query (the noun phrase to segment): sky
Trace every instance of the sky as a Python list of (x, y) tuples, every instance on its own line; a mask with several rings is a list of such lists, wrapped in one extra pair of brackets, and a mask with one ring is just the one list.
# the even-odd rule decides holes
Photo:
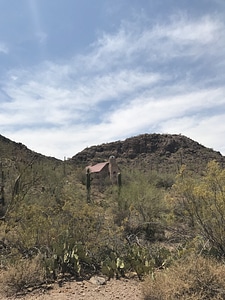
[(225, 155), (225, 0), (18, 0), (0, 0), (0, 134), (16, 142), (22, 143), (35, 152), (62, 159), (71, 157), (85, 148), (100, 144), (124, 139), (141, 134), (150, 133), (182, 134)]

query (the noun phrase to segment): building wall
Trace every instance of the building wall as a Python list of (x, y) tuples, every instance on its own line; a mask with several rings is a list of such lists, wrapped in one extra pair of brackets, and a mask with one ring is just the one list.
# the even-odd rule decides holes
[(100, 185), (104, 183), (105, 179), (109, 177), (109, 168), (107, 164), (100, 172), (92, 173), (91, 174), (92, 184)]

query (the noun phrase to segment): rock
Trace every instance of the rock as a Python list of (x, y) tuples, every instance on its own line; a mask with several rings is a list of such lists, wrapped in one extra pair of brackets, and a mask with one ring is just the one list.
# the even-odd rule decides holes
[(204, 170), (208, 162), (212, 160), (217, 160), (223, 167), (225, 163), (225, 157), (219, 153), (196, 142), (180, 134), (144, 134), (128, 138), (123, 141), (119, 141), (107, 143), (86, 148), (82, 151), (72, 157), (72, 161), (77, 164), (85, 165), (93, 165), (98, 163), (107, 161), (112, 154), (116, 157), (118, 165), (121, 170), (124, 165), (134, 168), (140, 168), (143, 170), (156, 170), (157, 172), (168, 173), (172, 173), (177, 172), (177, 169), (184, 164), (190, 169), (196, 170), (196, 162), (198, 162), (198, 171)]
[(103, 277), (98, 276), (94, 276), (90, 278), (89, 282), (95, 285), (105, 285), (106, 283), (106, 279)]

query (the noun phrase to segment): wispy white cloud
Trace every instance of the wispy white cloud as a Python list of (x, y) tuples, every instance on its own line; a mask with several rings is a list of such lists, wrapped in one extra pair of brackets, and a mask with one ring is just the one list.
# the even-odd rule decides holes
[[(89, 115), (92, 114), (92, 110), (98, 110), (98, 105), (110, 101), (116, 102), (119, 107), (121, 98), (132, 93), (137, 93), (142, 89), (151, 86), (160, 80), (159, 74), (153, 74), (136, 70), (123, 70), (115, 73), (109, 73), (92, 77), (82, 78), (73, 82), (70, 79), (68, 73), (60, 79), (56, 73), (55, 80), (53, 78), (54, 74), (52, 74), (52, 78), (50, 82), (48, 81), (49, 73), (37, 71), (37, 74), (26, 74), (26, 81), (22, 83), (19, 79), (10, 83), (5, 86), (5, 91), (12, 101), (3, 103), (3, 109), (9, 113), (16, 113), (21, 116), (21, 122), (28, 125), (31, 123), (41, 123), (64, 124), (67, 122), (74, 122), (89, 119)], [(39, 118), (33, 119), (32, 112), (39, 115)], [(31, 118), (23, 118), (24, 113)], [(3, 117), (0, 124), (5, 122)], [(67, 85), (69, 80), (71, 85)], [(14, 122), (18, 122), (15, 118)], [(11, 120), (7, 122), (12, 122)]]
[(45, 50), (45, 45), (48, 39), (48, 35), (46, 31), (43, 28), (43, 23), (41, 19), (41, 16), (39, 7), (38, 3), (39, 4), (37, 0), (28, 0), (28, 5), (30, 13), (32, 28), (33, 26), (33, 35), (36, 39), (36, 40), (39, 45), (39, 49), (42, 55), (44, 56)]
[(140, 53), (145, 54), (145, 62), (156, 62), (158, 64), (167, 62), (176, 58), (190, 57), (195, 58), (201, 57), (205, 55), (218, 55), (218, 48), (225, 47), (225, 40), (223, 35), (224, 29), (224, 23), (219, 19), (206, 16), (196, 20), (179, 14), (174, 16), (162, 23), (153, 24), (147, 21), (144, 26), (139, 24), (140, 20), (136, 22), (122, 24), (119, 30), (114, 34), (103, 34), (93, 46), (93, 50), (89, 56), (83, 57), (82, 64), (86, 62), (86, 67), (99, 69), (106, 68), (110, 66), (120, 66), (121, 63), (133, 63), (140, 60)]
[[(220, 80), (222, 73), (218, 59), (224, 65), (225, 57), (223, 50), (225, 43), (225, 38), (222, 34), (225, 30), (225, 24), (219, 19), (215, 17), (205, 16), (199, 19), (193, 19), (180, 14), (165, 21), (155, 24), (147, 22), (140, 24), (140, 19), (135, 23), (124, 22), (118, 31), (113, 34), (105, 33), (92, 45), (87, 53), (82, 55), (77, 55), (69, 61), (62, 63), (46, 62), (30, 70), (11, 70), (3, 87), (4, 92), (9, 96), (1, 104), (0, 123), (5, 135), (18, 141), (18, 138), (29, 147), (45, 154), (60, 157), (73, 155), (87, 146), (91, 145), (125, 138), (139, 133), (156, 131), (160, 132), (183, 133), (200, 141), (205, 141), (207, 146), (212, 146), (214, 142), (221, 150), (222, 145), (215, 142), (215, 135), (222, 136), (225, 132), (225, 128), (220, 122), (224, 116), (220, 114), (221, 108), (225, 107), (225, 90)], [(207, 75), (209, 64), (211, 69)], [(211, 73), (217, 75), (212, 78)], [(216, 64), (211, 64), (214, 59)]]
[(172, 23), (168, 26), (157, 26), (154, 31), (155, 36), (158, 38), (167, 38), (171, 40), (176, 44), (182, 44), (187, 45), (185, 44), (195, 43), (205, 45), (209, 44), (220, 36), (220, 30), (224, 25), (218, 20), (212, 18), (208, 16), (203, 17), (199, 20), (190, 20), (189, 18), (180, 16), (178, 15), (173, 18)]

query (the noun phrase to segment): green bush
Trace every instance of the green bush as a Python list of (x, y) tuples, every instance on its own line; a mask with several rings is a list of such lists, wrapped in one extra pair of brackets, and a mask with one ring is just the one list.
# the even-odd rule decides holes
[[(114, 211), (114, 220), (119, 226), (123, 226), (127, 234), (134, 234), (146, 240), (154, 240), (159, 238), (163, 238), (164, 233), (162, 228), (166, 221), (167, 208), (167, 204), (165, 200), (165, 187), (161, 188), (157, 187), (158, 181), (156, 177), (156, 173), (143, 173), (140, 171), (134, 171), (125, 175), (127, 183), (122, 185), (119, 195), (115, 193), (114, 200), (118, 204)], [(128, 180), (130, 175), (130, 181)]]
[(202, 177), (195, 178), (195, 177), (185, 173), (185, 169), (183, 168), (177, 179), (174, 189), (175, 194), (174, 201), (175, 212), (187, 220), (192, 227), (197, 230), (197, 234), (202, 235), (216, 251), (218, 256), (223, 257), (225, 254), (225, 170), (220, 167), (218, 163), (212, 160), (208, 165), (206, 170)]

